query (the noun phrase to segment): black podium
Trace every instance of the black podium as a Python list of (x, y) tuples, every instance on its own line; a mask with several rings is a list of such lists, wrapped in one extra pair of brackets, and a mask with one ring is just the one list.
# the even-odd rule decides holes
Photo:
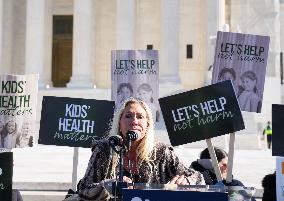
[(178, 191), (154, 189), (143, 190), (131, 189), (123, 189), (123, 201), (173, 201), (177, 200), (180, 201), (212, 201), (228, 201), (228, 194), (223, 192), (210, 192), (190, 191), (182, 190)]
[[(256, 189), (252, 187), (236, 186), (202, 185), (172, 185), (137, 183), (133, 184), (128, 184), (127, 188), (122, 188), (122, 197), (116, 199), (114, 195), (112, 195), (113, 199), (111, 200), (136, 201), (176, 201), (174, 200), (183, 201), (201, 201), (224, 201), (247, 200), (251, 200), (252, 197)], [(112, 184), (110, 183), (107, 185), (106, 183), (105, 187), (111, 195), (112, 189)]]

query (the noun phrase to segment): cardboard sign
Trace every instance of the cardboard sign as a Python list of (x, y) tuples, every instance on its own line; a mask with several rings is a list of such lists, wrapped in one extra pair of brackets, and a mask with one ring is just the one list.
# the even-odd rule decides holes
[(159, 190), (156, 189), (152, 190), (145, 190), (127, 189), (123, 189), (123, 201), (172, 201), (176, 200), (181, 201), (189, 201), (187, 200), (194, 201), (227, 201), (229, 196), (225, 193), (219, 192), (209, 192), (187, 191), (181, 191)]
[(284, 201), (284, 157), (276, 157), (276, 189), (277, 197), (277, 201)]
[(263, 95), (266, 67), (268, 58), (269, 42), (269, 36), (263, 36), (247, 34), (226, 32), (222, 32), (218, 31), (217, 37), (214, 61), (213, 68), (212, 83), (215, 83), (226, 80), (231, 79), (237, 96), (240, 107), (242, 111), (255, 112), (260, 113), (261, 111)]
[(272, 104), (272, 155), (275, 156), (284, 156), (284, 149), (283, 145), (284, 139), (284, 129), (283, 125), (284, 111), (284, 105)]
[(0, 130), (2, 138), (0, 138), (0, 148), (4, 148), (8, 149), (25, 147), (32, 146), (36, 119), (37, 91), (38, 93), (38, 75), (0, 75)]
[(99, 100), (95, 100), (75, 98), (43, 96), (42, 107), (39, 136), (39, 144), (65, 146), (90, 148), (94, 140), (98, 140), (106, 137), (110, 128), (110, 124), (113, 118), (114, 110), (114, 101)]
[(13, 166), (13, 152), (3, 152), (1, 153), (0, 154), (0, 200), (7, 201), (13, 200), (12, 199), (12, 184)]
[(226, 81), (219, 83), (194, 90), (159, 99), (160, 105), (164, 119), (171, 143), (174, 146), (197, 141), (203, 140), (244, 129), (244, 123), (233, 88), (231, 81)]
[(142, 100), (148, 104), (152, 112), (154, 121), (160, 121), (160, 111), (158, 102), (159, 92), (159, 71), (158, 50), (112, 50), (111, 54), (112, 60), (112, 71), (111, 75), (112, 79), (112, 98), (116, 103), (116, 108), (119, 108), (124, 102), (127, 98), (132, 97), (138, 98)]

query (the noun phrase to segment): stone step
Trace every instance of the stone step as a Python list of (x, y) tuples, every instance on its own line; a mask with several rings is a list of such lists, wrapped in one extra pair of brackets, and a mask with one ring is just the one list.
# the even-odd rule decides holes
[(21, 195), (22, 195), (23, 201), (60, 201), (64, 200), (67, 193), (68, 192), (52, 191), (20, 191)]

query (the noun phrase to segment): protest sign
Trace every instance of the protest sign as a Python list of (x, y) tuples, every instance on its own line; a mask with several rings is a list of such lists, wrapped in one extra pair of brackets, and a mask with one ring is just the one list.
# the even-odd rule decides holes
[(13, 148), (32, 146), (35, 126), (36, 114), (37, 95), (38, 89), (38, 75), (0, 75), (0, 130), (2, 134), (2, 138), (0, 141), (0, 148), (12, 149)]
[(65, 146), (90, 148), (94, 140), (98, 140), (107, 137), (108, 133), (113, 116), (114, 110), (114, 101), (97, 100), (74, 98), (61, 97), (43, 96), (42, 107), (39, 136), (39, 144)]
[(0, 200), (7, 201), (13, 200), (12, 199), (12, 184), (13, 166), (13, 152), (1, 152), (0, 155)]
[(182, 93), (158, 99), (160, 104), (160, 105), (164, 119), (171, 143), (174, 146), (181, 145), (187, 143), (203, 140), (244, 129), (244, 123), (233, 88), (231, 81), (225, 81), (213, 85)]
[(111, 95), (112, 99), (116, 102), (116, 108), (119, 108), (127, 98), (132, 97), (138, 98), (146, 102), (149, 106), (152, 112), (154, 121), (159, 121), (160, 117), (160, 111), (158, 102), (159, 92), (159, 74), (158, 51), (156, 50), (112, 50), (111, 54), (112, 60), (112, 71), (111, 75), (112, 83), (112, 91)]
[(277, 201), (284, 201), (284, 157), (276, 157), (276, 187)]
[(280, 156), (284, 157), (284, 149), (283, 145), (284, 139), (284, 129), (283, 125), (284, 113), (284, 105), (272, 104), (272, 127), (273, 131), (272, 144), (272, 155), (275, 156)]
[(240, 107), (242, 111), (255, 112), (260, 113), (261, 111), (263, 95), (266, 68), (268, 56), (269, 44), (270, 36), (263, 36), (238, 33), (224, 32), (218, 31), (217, 37), (212, 78), (212, 83), (214, 83), (226, 80), (231, 79), (237, 96)]
[(219, 192), (207, 192), (191, 191), (187, 191), (175, 190), (177, 191), (169, 190), (160, 190), (156, 189), (148, 190), (124, 189), (123, 189), (123, 201), (174, 201), (172, 200), (186, 201), (190, 200), (191, 201), (226, 201), (228, 200), (228, 195), (227, 193)]

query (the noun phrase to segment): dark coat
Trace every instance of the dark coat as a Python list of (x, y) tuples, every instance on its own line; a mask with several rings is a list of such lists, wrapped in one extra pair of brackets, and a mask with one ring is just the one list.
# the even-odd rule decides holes
[[(192, 162), (190, 167), (197, 171), (201, 172), (202, 173), (206, 184), (209, 185), (216, 185), (214, 184), (218, 183), (217, 178), (215, 174), (213, 169), (207, 169), (203, 167), (203, 166), (198, 163), (198, 161), (193, 161), (195, 162)], [(224, 185), (229, 186), (244, 186), (244, 185), (241, 181), (234, 179), (232, 179), (232, 182), (228, 184), (225, 180), (223, 181)]]
[[(208, 169), (204, 168), (201, 164), (198, 163), (198, 161), (193, 161), (195, 162), (192, 162), (190, 167), (195, 170), (201, 172), (204, 178), (206, 184), (209, 185), (214, 185), (218, 183), (217, 178), (215, 174), (213, 169)], [(232, 182), (228, 183), (227, 184), (225, 180), (222, 181), (225, 186), (244, 186), (244, 185), (241, 181), (234, 179), (232, 179)], [(253, 197), (251, 197), (251, 201), (255, 201), (257, 200)], [(243, 192), (245, 196), (248, 195), (244, 192)]]
[[(102, 140), (97, 142), (94, 146), (93, 152), (91, 157), (84, 177), (80, 181), (77, 187), (80, 197), (89, 200), (107, 200), (110, 196), (103, 185), (102, 181), (107, 181), (115, 179), (118, 172), (119, 165), (119, 158), (117, 154), (111, 154), (111, 148), (107, 140)], [(162, 143), (157, 143), (154, 148), (150, 155), (150, 161), (143, 161), (138, 168), (138, 175), (135, 177), (133, 177), (134, 183), (166, 184), (168, 182), (176, 175), (182, 174), (186, 176), (195, 176), (197, 179), (197, 185), (204, 184), (203, 176), (198, 172), (193, 170), (194, 169), (189, 168), (179, 161), (179, 158), (175, 154), (172, 146), (169, 146)]]

